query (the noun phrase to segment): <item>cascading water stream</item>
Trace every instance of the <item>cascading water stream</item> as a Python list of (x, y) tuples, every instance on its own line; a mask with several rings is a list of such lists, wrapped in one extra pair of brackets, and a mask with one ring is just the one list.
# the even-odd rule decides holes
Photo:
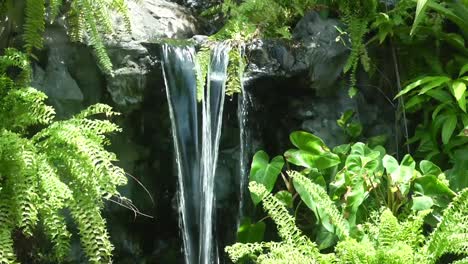
[[(247, 192), (247, 185), (249, 177), (249, 162), (251, 141), (251, 137), (248, 129), (247, 128), (249, 108), (251, 106), (252, 100), (251, 95), (245, 90), (244, 84), (242, 80), (243, 76), (242, 75), (238, 77), (241, 79), (241, 88), (242, 96), (239, 96), (238, 99), (237, 111), (239, 126), (240, 133), (239, 138), (240, 145), (239, 160), (239, 206), (237, 222), (237, 228), (239, 227), (241, 219), (243, 218), (245, 211), (245, 195)], [(243, 54), (244, 50), (244, 46), (240, 48), (240, 53)], [(243, 67), (243, 65), (239, 65), (239, 67)]]
[(222, 42), (214, 48), (208, 73), (207, 87), (203, 102), (203, 133), (202, 160), (201, 164), (202, 168), (202, 183), (203, 187), (202, 200), (203, 207), (200, 222), (204, 224), (201, 225), (200, 248), (200, 256), (199, 263), (207, 264), (219, 262), (217, 254), (215, 234), (213, 232), (214, 220), (213, 211), (215, 204), (214, 189), (216, 168), (219, 146), (219, 141), (221, 133), (222, 121), (224, 105), (225, 88), (227, 77), (227, 68), (229, 60), (228, 52), (230, 47)]
[(200, 187), (200, 160), (198, 126), (198, 114), (196, 92), (195, 51), (193, 47), (181, 47), (177, 46), (163, 45), (162, 50), (163, 61), (162, 66), (170, 115), (178, 175), (179, 193), (178, 197), (180, 218), (180, 224), (182, 231), (185, 259), (186, 263), (196, 263), (198, 254), (196, 245), (199, 235), (199, 221), (200, 212), (198, 203), (202, 191)]
[(219, 263), (217, 251), (216, 237), (213, 230), (215, 224), (214, 210), (216, 206), (215, 187), (215, 179), (224, 105), (225, 88), (227, 77), (228, 54), (230, 49), (227, 44), (221, 43), (214, 48), (208, 73), (207, 86), (202, 104), (202, 111), (201, 139), (202, 149), (201, 154), (199, 148), (200, 142), (198, 120), (198, 112), (196, 97), (196, 69), (195, 52), (193, 47), (181, 47), (164, 44), (162, 53), (163, 61), (162, 66), (169, 106), (178, 172), (179, 192), (179, 209), (181, 217), (181, 227), (183, 234), (185, 261), (189, 264), (195, 263), (206, 264)]
[(245, 91), (244, 87), (242, 87), (242, 96), (238, 98), (238, 115), (240, 134), (240, 143), (239, 166), (239, 211), (238, 216), (237, 227), (239, 227), (241, 219), (243, 218), (246, 208), (245, 209), (246, 197), (246, 193), (248, 193), (247, 185), (249, 180), (249, 158), (251, 154), (251, 137), (250, 132), (247, 128), (249, 108), (252, 102), (251, 95)]

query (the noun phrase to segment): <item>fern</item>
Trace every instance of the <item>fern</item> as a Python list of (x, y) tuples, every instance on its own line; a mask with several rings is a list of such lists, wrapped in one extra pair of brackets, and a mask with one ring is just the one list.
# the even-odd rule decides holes
[(355, 90), (357, 69), (360, 61), (366, 71), (370, 71), (370, 62), (364, 42), (364, 36), (369, 30), (369, 25), (376, 14), (378, 1), (374, 0), (343, 0), (337, 2), (341, 13), (341, 17), (348, 27), (351, 45), (351, 53), (345, 66), (344, 72), (350, 72), (350, 88)]
[[(16, 263), (14, 252), (12, 232), (17, 229), (27, 236), (35, 235), (37, 225), (41, 223), (45, 234), (53, 244), (55, 261), (60, 262), (70, 253), (70, 240), (71, 234), (68, 230), (62, 210), (67, 209), (78, 226), (81, 243), (90, 263), (110, 263), (113, 249), (106, 227), (106, 223), (100, 212), (104, 205), (103, 200), (121, 196), (116, 187), (127, 183), (124, 171), (115, 165), (116, 155), (105, 150), (104, 146), (109, 143), (106, 137), (109, 133), (120, 131), (119, 127), (109, 121), (89, 118), (99, 114), (109, 117), (117, 115), (110, 107), (102, 104), (92, 106), (68, 120), (54, 121), (54, 109), (44, 104), (47, 97), (42, 93), (32, 88), (20, 87), (7, 73), (11, 67), (25, 68), (17, 77), (22, 80), (28, 75), (23, 72), (29, 70), (23, 60), (25, 56), (17, 51), (10, 49), (5, 56), (0, 57), (0, 90), (4, 95), (0, 99), (0, 263), (4, 264)], [(32, 136), (27, 132), (31, 126), (46, 126), (41, 130)]]
[[(245, 245), (239, 244), (226, 248), (226, 252), (230, 255), (232, 260), (236, 262), (245, 255), (260, 254), (258, 258), (258, 263), (287, 263), (292, 261), (294, 263), (315, 263), (320, 256), (316, 245), (303, 235), (300, 230), (296, 227), (294, 218), (290, 215), (282, 202), (268, 192), (266, 188), (262, 184), (252, 181), (249, 185), (249, 190), (257, 195), (261, 200), (265, 210), (273, 220), (277, 226), (280, 237), (283, 239), (284, 243), (271, 243), (249, 244)], [(268, 249), (268, 253), (262, 254), (264, 249)]]
[(312, 181), (296, 171), (289, 171), (288, 174), (293, 180), (294, 185), (304, 202), (312, 209), (323, 224), (332, 225), (337, 236), (341, 239), (349, 238), (349, 228), (348, 224), (338, 210), (324, 189), (320, 186), (312, 182)]
[(444, 211), (442, 220), (438, 225), (435, 231), (430, 235), (423, 252), (425, 255), (429, 256), (429, 263), (435, 263), (443, 254), (450, 253), (461, 255), (466, 257), (468, 254), (468, 227), (466, 223), (468, 223), (468, 188), (465, 188), (456, 196), (451, 204)]
[[(128, 33), (131, 31), (131, 23), (126, 0), (72, 0), (70, 4), (70, 10), (64, 15), (68, 18), (69, 32), (72, 41), (83, 41), (86, 34), (88, 36), (90, 45), (93, 47), (100, 66), (105, 73), (112, 74), (112, 64), (105, 48), (103, 38), (104, 34), (113, 34), (113, 25), (111, 19), (111, 12), (116, 12), (122, 16)], [(34, 49), (43, 49), (43, 34), (45, 29), (46, 11), (46, 4), (44, 0), (26, 0), (24, 31), (23, 38), (25, 43), (24, 46), (28, 53), (32, 53)], [(49, 0), (48, 5), (49, 21), (53, 22), (59, 14), (64, 2), (63, 0)]]
[(27, 52), (31, 53), (33, 49), (42, 49), (43, 45), (43, 35), (45, 28), (45, 20), (44, 22), (45, 14), (45, 0), (26, 0), (25, 14), (24, 33), (25, 49), (26, 47)]
[(231, 49), (229, 53), (228, 76), (226, 86), (226, 95), (231, 96), (236, 93), (242, 93), (243, 77), (245, 71), (246, 65), (246, 61), (243, 55), (243, 48), (241, 45), (237, 45), (237, 47)]
[(197, 52), (196, 56), (197, 74), (197, 99), (200, 103), (203, 100), (205, 87), (207, 79), (208, 70), (211, 63), (211, 55), (212, 51), (210, 46), (209, 45), (205, 45), (201, 47), (201, 49)]

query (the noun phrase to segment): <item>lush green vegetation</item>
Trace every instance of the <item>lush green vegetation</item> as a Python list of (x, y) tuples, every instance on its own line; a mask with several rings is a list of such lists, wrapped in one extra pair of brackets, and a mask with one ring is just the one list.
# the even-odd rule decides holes
[[(395, 74), (394, 83), (388, 83), (378, 89), (389, 91), (388, 85), (395, 87), (392, 94), (398, 102), (400, 117), (406, 125), (408, 151), (413, 148), (413, 156), (409, 153), (400, 161), (387, 153), (379, 140), (346, 144), (330, 150), (320, 138), (305, 132), (293, 132), (289, 138), (295, 147), (270, 160), (267, 154), (261, 150), (254, 156), (250, 176), (250, 192), (255, 206), (261, 202), (268, 216), (257, 222), (247, 219), (239, 230), (239, 243), (225, 249), (235, 263), (250, 259), (259, 263), (306, 263), (437, 263), (443, 257), (443, 262), (466, 263), (468, 255), (466, 244), (467, 232), (466, 224), (468, 211), (466, 200), (468, 181), (468, 124), (466, 108), (468, 60), (466, 51), (468, 7), (467, 1), (422, 1), (402, 0), (392, 7), (378, 1), (264, 1), (249, 0), (238, 5), (228, 0), (220, 8), (225, 16), (233, 16), (221, 31), (214, 35), (215, 39), (290, 38), (289, 29), (306, 10), (319, 10), (323, 16), (337, 16), (348, 26), (344, 29), (338, 29), (344, 45), (350, 42), (351, 53), (343, 72), (350, 75), (350, 96), (354, 96), (360, 89), (356, 78), (360, 64), (371, 78), (380, 78), (381, 68), (389, 64)], [(353, 112), (347, 112), (337, 121), (352, 143), (356, 141), (364, 130), (361, 125), (352, 121)], [(276, 224), (280, 242), (262, 242), (268, 217)], [(406, 124), (407, 119), (420, 120), (413, 136)], [(393, 60), (389, 63), (371, 55), (387, 51)], [(280, 174), (283, 184), (276, 182)], [(261, 12), (268, 7), (271, 12)]]
[[(47, 95), (31, 87), (32, 70), (29, 59), (35, 49), (41, 49), (45, 24), (46, 8), (48, 9), (48, 20), (52, 21), (59, 15), (63, 1), (52, 1), (46, 6), (44, 0), (28, 0), (25, 7), (24, 42), (25, 53), (13, 48), (4, 49), (0, 58), (0, 264), (18, 263), (14, 245), (14, 238), (19, 231), (28, 239), (43, 233), (50, 242), (50, 246), (45, 245), (43, 252), (35, 252), (41, 260), (48, 263), (66, 261), (70, 253), (71, 230), (69, 226), (71, 217), (78, 230), (82, 247), (90, 263), (110, 263), (113, 249), (101, 211), (104, 205), (104, 200), (111, 200), (118, 203), (132, 204), (120, 195), (116, 188), (127, 183), (126, 172), (112, 163), (117, 160), (115, 155), (104, 148), (110, 143), (106, 136), (121, 129), (108, 120), (99, 119), (96, 117), (111, 117), (117, 115), (109, 106), (101, 104), (93, 105), (67, 120), (55, 121), (55, 110), (46, 104)], [(112, 9), (121, 12), (129, 23), (124, 0), (108, 1), (88, 1), (71, 1), (67, 14), (70, 25), (70, 36), (75, 40), (82, 40), (85, 31), (88, 36), (90, 45), (94, 47), (99, 62), (104, 72), (110, 72), (112, 66), (103, 45), (102, 34), (109, 33), (112, 29), (108, 10)], [(13, 5), (13, 1), (2, 1), (0, 11), (10, 19), (8, 11)]]
[[(291, 259), (296, 263), (403, 263), (410, 261), (417, 263), (435, 263), (445, 254), (454, 254), (454, 259), (467, 256), (466, 244), (468, 208), (467, 200), (468, 188), (464, 189), (457, 194), (449, 188), (449, 182), (440, 168), (430, 161), (423, 160), (418, 164), (410, 155), (406, 155), (400, 163), (394, 158), (386, 153), (382, 145), (372, 148), (361, 142), (343, 145), (330, 150), (321, 139), (307, 132), (299, 131), (291, 133), (290, 139), (295, 148), (286, 151), (283, 156), (274, 157), (271, 161), (265, 152), (260, 151), (254, 156), (250, 176), (250, 191), (254, 205), (262, 202), (265, 210), (276, 224), (281, 242), (259, 242), (265, 229), (264, 224), (249, 222), (242, 226), (240, 236), (244, 242), (225, 248), (234, 263), (246, 258), (253, 258), (258, 263), (290, 263)], [(280, 174), (284, 185), (278, 193), (271, 194)], [(334, 248), (334, 253), (321, 254), (320, 250), (330, 251), (329, 248)], [(286, 161), (288, 165), (289, 170), (284, 170)], [(294, 217), (290, 215), (288, 211), (294, 211)], [(423, 224), (427, 227), (423, 233)]]
[[(338, 41), (350, 48), (350, 56), (342, 72), (349, 75), (348, 89), (351, 97), (359, 92), (358, 72), (364, 72), (374, 81), (381, 78), (382, 68), (390, 68), (395, 76), (391, 81), (375, 85), (396, 101), (398, 116), (405, 124), (407, 152), (401, 160), (396, 159), (398, 153), (387, 153), (383, 142), (377, 139), (357, 143), (364, 128), (352, 120), (353, 112), (346, 112), (337, 122), (351, 142), (330, 150), (321, 139), (307, 132), (299, 131), (291, 133), (290, 140), (294, 147), (270, 160), (267, 153), (260, 151), (253, 157), (249, 187), (253, 204), (262, 205), (268, 215), (259, 221), (246, 220), (239, 231), (239, 242), (225, 249), (234, 262), (252, 261), (265, 263), (468, 263), (468, 116), (467, 112), (468, 56), (468, 2), (464, 0), (399, 0), (394, 7), (377, 0), (226, 0), (203, 13), (207, 17), (224, 17), (226, 24), (207, 41), (197, 54), (199, 99), (202, 99), (212, 48), (216, 42), (225, 41), (231, 45), (227, 90), (228, 95), (242, 92), (242, 79), (248, 60), (243, 50), (246, 43), (258, 38), (280, 38), (293, 44), (291, 29), (308, 11), (318, 11), (322, 16), (341, 19), (346, 26), (337, 30), (340, 34)], [(0, 62), (0, 263), (16, 263), (14, 244), (15, 234), (19, 232), (28, 238), (44, 233), (54, 250), (40, 255), (45, 262), (62, 261), (69, 255), (71, 234), (66, 219), (71, 218), (78, 228), (82, 246), (90, 263), (110, 263), (112, 248), (101, 211), (105, 199), (121, 198), (116, 188), (126, 183), (125, 172), (114, 164), (115, 154), (106, 151), (107, 135), (120, 130), (114, 123), (94, 117), (117, 115), (108, 106), (99, 104), (90, 107), (67, 120), (55, 121), (53, 108), (45, 104), (46, 95), (30, 86), (32, 72), (29, 61), (35, 51), (42, 48), (45, 23), (52, 22), (60, 15), (65, 15), (71, 40), (88, 42), (93, 48), (103, 73), (112, 74), (112, 65), (104, 46), (103, 36), (114, 32), (110, 12), (115, 11), (122, 16), (130, 31), (130, 21), (125, 0), (92, 1), (88, 0), (26, 0), (23, 39), (24, 52), (11, 48), (1, 51)], [(279, 237), (278, 241), (263, 241), (267, 223), (266, 218), (274, 221)], [(6, 17), (15, 0), (7, 0), (0, 3), (0, 15)], [(390, 62), (378, 57), (382, 53), (392, 54)], [(408, 119), (418, 123), (414, 130), (406, 125)]]

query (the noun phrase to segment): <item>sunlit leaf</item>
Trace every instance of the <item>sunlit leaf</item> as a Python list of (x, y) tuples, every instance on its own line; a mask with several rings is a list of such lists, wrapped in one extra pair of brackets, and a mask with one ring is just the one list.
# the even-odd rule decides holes
[(416, 13), (412, 28), (411, 29), (410, 35), (413, 35), (417, 27), (423, 19), (424, 18), (424, 14), (428, 0), (418, 0), (417, 3)]
[(448, 116), (443, 125), (442, 130), (442, 141), (444, 144), (448, 144), (449, 141), (452, 136), (457, 124), (457, 119), (456, 115), (452, 115)]
[(460, 108), (465, 112), (466, 112), (466, 96), (465, 92), (467, 88), (466, 86), (466, 82), (457, 80), (452, 83), (451, 88), (452, 93), (456, 99)]
[[(273, 158), (270, 163), (269, 157), (267, 153), (263, 151), (259, 151), (254, 155), (253, 159), (250, 174), (250, 181), (254, 181), (264, 185), (267, 190), (271, 192), (276, 182), (277, 178), (281, 171), (284, 165), (284, 160), (282, 156), (277, 156)], [(260, 198), (253, 193), (251, 193), (254, 204), (258, 204), (260, 202)]]

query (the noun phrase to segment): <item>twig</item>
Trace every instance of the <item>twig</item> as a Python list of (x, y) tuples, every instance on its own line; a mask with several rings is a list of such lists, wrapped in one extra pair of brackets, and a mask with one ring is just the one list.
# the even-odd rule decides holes
[[(395, 49), (392, 41), (390, 39), (390, 44), (392, 55), (394, 65), (396, 80), (397, 83), (398, 93), (401, 92), (402, 89), (398, 63)], [(400, 106), (402, 110), (404, 127), (405, 131), (405, 136), (407, 142), (409, 139), (409, 135), (407, 122), (405, 106), (402, 97), (399, 97), (398, 101)], [(409, 144), (406, 144), (408, 155), (410, 152), (410, 148)], [(398, 146), (398, 141), (397, 144)]]

